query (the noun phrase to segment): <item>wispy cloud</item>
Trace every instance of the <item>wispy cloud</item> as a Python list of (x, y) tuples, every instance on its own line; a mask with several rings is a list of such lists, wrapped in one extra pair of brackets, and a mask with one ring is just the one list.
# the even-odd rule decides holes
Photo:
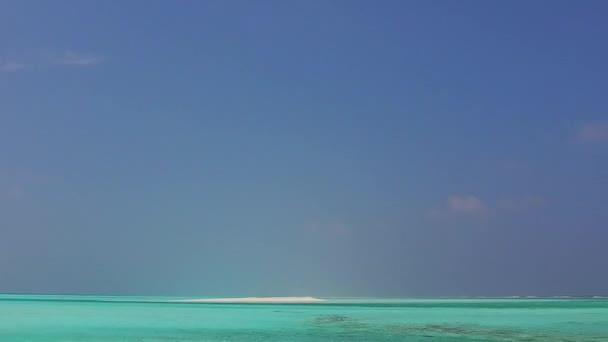
[(2, 64), (0, 64), (0, 71), (5, 72), (16, 72), (21, 70), (25, 68), (25, 65), (21, 63), (16, 62), (12, 61), (14, 62), (6, 62)]
[(447, 210), (452, 213), (459, 214), (475, 215), (484, 213), (488, 209), (485, 203), (476, 196), (468, 195), (463, 196), (452, 196), (448, 197)]
[(99, 64), (104, 61), (104, 57), (96, 54), (71, 51), (69, 51), (62, 53), (47, 53), (30, 56), (7, 61), (5, 58), (3, 63), (0, 59), (0, 72), (17, 72), (26, 69), (36, 69), (66, 67), (91, 67)]
[(608, 120), (606, 121), (602, 121), (590, 122), (582, 125), (578, 128), (577, 133), (577, 141), (587, 143), (593, 142), (608, 141)]
[(429, 216), (433, 218), (439, 218), (449, 216), (464, 216), (475, 217), (484, 216), (489, 213), (489, 209), (486, 203), (476, 196), (472, 195), (452, 195), (449, 196), (445, 205), (439, 208), (434, 208), (429, 211)]
[(429, 210), (428, 215), (432, 219), (443, 218), (448, 218), (467, 217), (474, 218), (489, 217), (504, 213), (521, 213), (545, 206), (546, 201), (544, 197), (539, 195), (523, 195), (499, 198), (496, 202), (491, 203), (473, 195), (450, 195), (443, 206)]
[(56, 59), (55, 63), (60, 65), (81, 66), (91, 66), (99, 64), (103, 61), (103, 57), (94, 54), (86, 53), (80, 53), (69, 51)]

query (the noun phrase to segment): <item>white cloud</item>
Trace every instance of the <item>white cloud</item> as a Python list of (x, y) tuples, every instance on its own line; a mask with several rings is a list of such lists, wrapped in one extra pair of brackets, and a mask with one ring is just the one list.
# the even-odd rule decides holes
[(62, 54), (44, 54), (28, 58), (24, 61), (10, 61), (0, 62), (0, 72), (17, 72), (24, 69), (58, 67), (89, 67), (94, 66), (103, 62), (104, 58), (96, 54), (68, 51)]
[(59, 57), (56, 61), (56, 64), (76, 66), (91, 66), (96, 65), (102, 62), (103, 58), (99, 56), (93, 54), (75, 53), (77, 52), (67, 51), (64, 55)]
[(578, 128), (577, 135), (578, 141), (583, 142), (591, 142), (608, 141), (608, 121), (598, 121), (594, 122), (591, 122), (584, 124)]
[(472, 214), (478, 214), (483, 213), (487, 211), (487, 207), (484, 202), (479, 199), (478, 197), (470, 195), (463, 196), (450, 196), (448, 199), (447, 210), (453, 213)]
[(5, 72), (16, 72), (21, 70), (25, 68), (25, 65), (17, 62), (7, 62), (5, 63), (0, 65), (0, 71)]
[(479, 198), (473, 195), (452, 195), (448, 197), (447, 202), (443, 207), (431, 209), (428, 214), (432, 218), (439, 218), (453, 216), (467, 216), (471, 217), (487, 215), (490, 211), (486, 203)]

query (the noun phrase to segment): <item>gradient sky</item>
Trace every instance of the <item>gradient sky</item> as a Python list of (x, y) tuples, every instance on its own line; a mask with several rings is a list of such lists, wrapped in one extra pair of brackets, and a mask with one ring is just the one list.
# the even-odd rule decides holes
[(0, 292), (135, 294), (222, 296), (232, 295), (405, 296), (446, 295), (565, 295), (608, 294), (608, 62), (608, 2), (602, 1), (20, 1), (0, 1)]

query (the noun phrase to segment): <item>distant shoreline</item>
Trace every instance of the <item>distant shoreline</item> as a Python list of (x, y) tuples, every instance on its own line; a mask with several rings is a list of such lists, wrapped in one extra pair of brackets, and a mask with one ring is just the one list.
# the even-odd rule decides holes
[(213, 298), (193, 299), (175, 300), (175, 302), (190, 303), (316, 303), (325, 301), (325, 300), (313, 297), (243, 297), (239, 298)]

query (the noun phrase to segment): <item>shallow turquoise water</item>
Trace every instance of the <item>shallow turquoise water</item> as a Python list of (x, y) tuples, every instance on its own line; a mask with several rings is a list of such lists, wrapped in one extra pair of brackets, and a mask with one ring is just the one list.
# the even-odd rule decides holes
[(608, 299), (353, 299), (331, 299), (321, 304), (216, 304), (170, 303), (174, 298), (158, 297), (45, 296), (24, 295), (0, 295), (0, 341), (251, 341), (502, 341), (608, 341)]

